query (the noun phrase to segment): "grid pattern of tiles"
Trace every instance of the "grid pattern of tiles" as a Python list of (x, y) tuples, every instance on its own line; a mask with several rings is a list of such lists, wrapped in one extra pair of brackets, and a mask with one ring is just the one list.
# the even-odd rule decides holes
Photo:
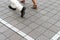
[(0, 23), (0, 40), (26, 40), (26, 39), (16, 33), (4, 25), (5, 24)]
[(23, 32), (21, 31), (17, 28), (16, 28), (7, 22), (3, 20), (0, 18), (0, 22), (9, 28), (13, 31), (22, 36), (28, 40), (35, 40)]
[[(32, 4), (31, 0), (27, 0), (25, 4), (22, 4), (27, 7), (25, 16), (24, 17), (26, 18), (21, 18), (20, 16), (20, 12), (16, 11), (18, 10), (14, 11), (8, 8), (8, 6), (10, 3), (10, 1), (8, 0), (0, 0), (0, 18), (6, 21), (15, 27), (19, 29), (23, 32), (30, 36), (36, 40), (50, 40), (59, 30), (60, 32), (60, 0), (37, 0), (38, 8), (37, 10), (31, 9)], [(24, 40), (23, 38), (22, 40)]]

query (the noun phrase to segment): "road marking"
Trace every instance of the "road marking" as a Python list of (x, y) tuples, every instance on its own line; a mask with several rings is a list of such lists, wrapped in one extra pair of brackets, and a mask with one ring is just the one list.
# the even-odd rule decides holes
[(22, 36), (28, 40), (34, 40), (34, 39), (23, 32), (13, 26), (7, 22), (0, 18), (0, 22), (7, 26), (7, 27), (11, 29), (17, 33)]
[(59, 37), (60, 39), (60, 31), (54, 36), (53, 36), (51, 40), (58, 40)]

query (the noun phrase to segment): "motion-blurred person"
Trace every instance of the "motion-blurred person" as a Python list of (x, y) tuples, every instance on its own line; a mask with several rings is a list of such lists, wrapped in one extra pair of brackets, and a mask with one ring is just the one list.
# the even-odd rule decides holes
[[(36, 0), (32, 0), (33, 4), (33, 5), (32, 9), (37, 9), (37, 5)], [(21, 3), (25, 3), (25, 0), (22, 0)]]
[(11, 3), (8, 7), (13, 10), (14, 10), (18, 9), (21, 13), (21, 17), (23, 17), (25, 14), (25, 9), (27, 9), (23, 6), (21, 4), (18, 0), (10, 0)]

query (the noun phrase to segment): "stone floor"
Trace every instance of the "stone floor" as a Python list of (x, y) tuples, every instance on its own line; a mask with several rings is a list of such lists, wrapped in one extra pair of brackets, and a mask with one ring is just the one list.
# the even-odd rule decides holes
[(26, 40), (26, 39), (16, 33), (4, 25), (5, 24), (0, 23), (0, 40)]
[[(27, 8), (26, 11), (26, 13), (24, 17), (26, 18), (21, 18), (20, 16), (20, 12), (18, 10), (14, 11), (8, 8), (8, 6), (10, 3), (10, 1), (8, 0), (0, 0), (0, 18), (12, 25), (17, 28), (21, 31), (25, 33), (31, 37), (36, 40), (50, 40), (53, 36), (57, 34), (58, 31), (59, 33), (60, 29), (60, 0), (37, 0), (38, 8), (37, 10), (31, 9), (32, 5), (32, 1), (31, 0), (27, 0), (25, 4), (21, 4), (23, 5)], [(0, 24), (0, 40), (27, 40), (10, 29), (6, 27), (6, 26), (1, 23)], [(1, 27), (1, 25), (2, 25), (2, 26)], [(52, 40), (53, 40), (53, 39), (52, 38)]]

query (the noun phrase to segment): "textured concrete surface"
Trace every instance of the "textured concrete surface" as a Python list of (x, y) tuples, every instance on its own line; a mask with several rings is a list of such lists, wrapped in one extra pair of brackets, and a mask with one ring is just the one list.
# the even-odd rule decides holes
[[(27, 9), (26, 8), (26, 13), (24, 17), (26, 18), (21, 18), (20, 16), (20, 12), (18, 10), (14, 11), (8, 8), (8, 6), (10, 3), (10, 1), (8, 0), (0, 0), (0, 18), (4, 20), (9, 23), (15, 27), (19, 29), (23, 32), (30, 36), (36, 40), (50, 40), (56, 33), (60, 31), (60, 0), (37, 0), (38, 8), (37, 10), (31, 9), (32, 5), (32, 4), (31, 0), (27, 0), (25, 4), (23, 4)], [(3, 25), (0, 23), (0, 36), (1, 34), (0, 39), (2, 40), (6, 40), (4, 39), (8, 40), (26, 40), (24, 38), (19, 36), (19, 35), (15, 33), (11, 30), (5, 27), (7, 26)], [(1, 25), (2, 25), (2, 26), (1, 27)], [(5, 37), (5, 35), (6, 35), (6, 36)], [(17, 39), (15, 39), (15, 38), (16, 38)], [(20, 39), (20, 38), (21, 38), (22, 39)]]

